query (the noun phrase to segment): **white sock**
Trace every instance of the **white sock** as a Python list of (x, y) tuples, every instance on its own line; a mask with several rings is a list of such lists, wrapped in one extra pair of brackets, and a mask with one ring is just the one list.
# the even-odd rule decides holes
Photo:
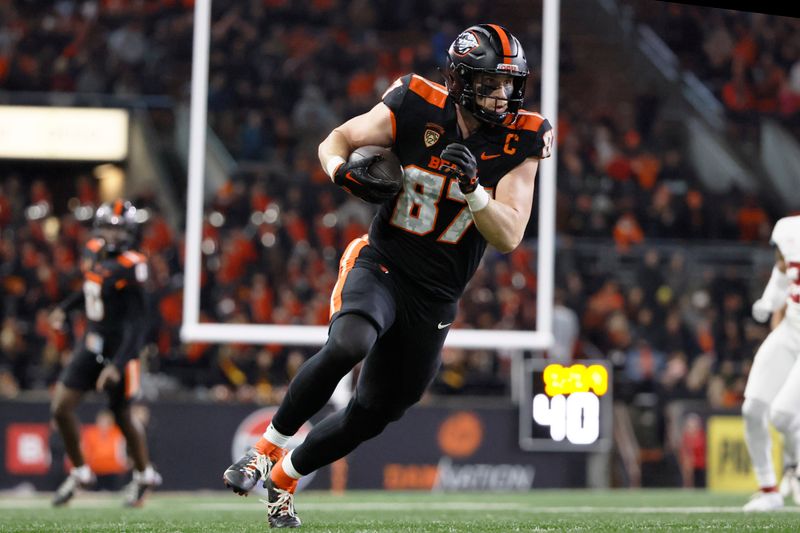
[(72, 467), (70, 474), (76, 478), (82, 483), (87, 483), (91, 480), (92, 476), (92, 472), (88, 465), (85, 464), (79, 467)]
[(263, 438), (275, 445), (282, 448), (286, 448), (292, 436), (287, 436), (282, 434), (275, 429), (271, 422), (266, 430), (263, 434)]
[(143, 471), (134, 470), (133, 475), (133, 479), (137, 481), (148, 481), (155, 477), (155, 472), (152, 465), (148, 465)]
[(299, 479), (303, 475), (296, 471), (292, 463), (291, 459), (293, 451), (292, 449), (283, 459), (282, 462), (282, 467), (285, 473), (290, 477), (294, 479)]
[(768, 426), (769, 407), (765, 402), (754, 399), (746, 398), (743, 407), (743, 414), (745, 426), (745, 440), (759, 487), (775, 487), (777, 482), (771, 455), (771, 439)]

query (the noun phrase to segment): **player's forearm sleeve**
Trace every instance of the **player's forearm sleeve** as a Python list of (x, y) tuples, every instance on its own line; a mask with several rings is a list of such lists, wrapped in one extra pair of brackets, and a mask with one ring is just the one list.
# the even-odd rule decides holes
[(772, 273), (761, 299), (765, 303), (769, 306), (770, 311), (774, 311), (782, 307), (788, 295), (790, 283), (789, 277), (784, 273), (780, 271), (777, 267), (773, 267)]
[(75, 291), (62, 301), (57, 306), (66, 313), (71, 311), (79, 307), (83, 307), (85, 302), (85, 297), (83, 291)]
[(142, 288), (134, 286), (128, 289), (126, 318), (123, 331), (122, 340), (118, 349), (113, 358), (112, 363), (122, 371), (127, 363), (129, 361), (137, 357), (140, 349), (144, 342), (147, 322), (146, 315), (147, 311), (145, 303), (145, 296)]

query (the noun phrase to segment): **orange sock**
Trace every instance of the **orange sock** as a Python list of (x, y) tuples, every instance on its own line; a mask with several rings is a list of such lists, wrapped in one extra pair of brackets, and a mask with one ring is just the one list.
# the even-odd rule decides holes
[(274, 485), (278, 488), (288, 491), (293, 494), (296, 488), (298, 480), (289, 476), (283, 469), (283, 457), (273, 466), (271, 473), (271, 479)]
[(260, 453), (269, 457), (273, 461), (277, 461), (288, 452), (283, 448), (281, 448), (267, 440), (262, 436), (254, 446), (255, 449)]

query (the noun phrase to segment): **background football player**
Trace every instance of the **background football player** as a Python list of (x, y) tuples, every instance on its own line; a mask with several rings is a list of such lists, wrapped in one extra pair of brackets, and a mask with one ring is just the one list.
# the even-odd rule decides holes
[[(538, 161), (549, 156), (553, 141), (552, 127), (541, 115), (521, 110), (529, 69), (520, 42), (501, 25), (483, 24), (468, 28), (452, 43), (445, 60), (446, 87), (411, 73), (397, 80), (373, 109), (336, 127), (318, 148), (321, 164), (333, 181), (355, 195), (381, 204), (367, 235), (351, 242), (341, 259), (339, 277), (331, 299), (331, 319), (328, 342), (300, 370), (261, 441), (223, 474), (225, 482), (237, 493), (246, 494), (262, 478), (268, 490), (268, 520), (272, 527), (299, 527), (292, 497), (299, 478), (348, 454), (362, 442), (375, 436), (418, 401), (438, 370), (442, 345), (455, 318), (458, 299), (477, 268), (488, 243), (503, 253), (512, 251), (520, 244), (531, 212)], [(346, 161), (355, 148), (368, 145), (392, 147), (404, 168), (402, 189), (390, 198), (375, 198), (369, 166), (375, 158)], [(325, 405), (340, 379), (363, 359), (363, 365), (353, 398), (346, 408), (318, 422), (300, 446), (287, 454), (283, 448), (301, 425)]]
[(744, 507), (744, 511), (766, 511), (782, 508), (784, 496), (778, 490), (771, 452), (769, 421), (782, 434), (788, 451), (787, 456), (797, 458), (800, 450), (800, 369), (800, 216), (782, 218), (776, 223), (771, 239), (776, 248), (776, 263), (762, 297), (753, 304), (753, 317), (764, 323), (771, 313), (785, 309), (783, 318), (771, 332), (757, 351), (745, 390), (745, 400), (742, 407), (745, 424), (745, 438), (760, 490)]
[(79, 424), (75, 410), (85, 392), (95, 389), (106, 393), (116, 422), (125, 436), (129, 453), (134, 465), (133, 479), (125, 490), (125, 505), (140, 506), (147, 491), (161, 483), (161, 477), (150, 464), (143, 431), (131, 416), (129, 398), (138, 386), (138, 354), (143, 343), (147, 317), (143, 284), (148, 280), (148, 268), (145, 256), (133, 249), (137, 229), (136, 208), (129, 202), (120, 199), (97, 208), (94, 220), (94, 237), (87, 242), (81, 261), (81, 269), (84, 277), (83, 290), (72, 294), (50, 313), (51, 324), (58, 329), (62, 328), (67, 312), (83, 306), (87, 321), (86, 333), (59, 378), (51, 405), (51, 414), (65, 445), (66, 452), (73, 465), (69, 475), (57, 490), (53, 500), (54, 505), (63, 505), (72, 498), (77, 488), (90, 486), (96, 479), (81, 454)]

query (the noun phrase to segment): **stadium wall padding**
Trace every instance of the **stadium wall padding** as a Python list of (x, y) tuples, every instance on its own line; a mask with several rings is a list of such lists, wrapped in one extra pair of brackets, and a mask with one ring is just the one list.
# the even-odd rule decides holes
[[(364, 443), (344, 461), (321, 470), (304, 484), (310, 489), (473, 490), (528, 490), (532, 488), (586, 487), (586, 455), (581, 453), (523, 452), (518, 447), (518, 410), (510, 404), (490, 407), (458, 408), (435, 406), (416, 406), (378, 437)], [(234, 457), (254, 442), (268, 424), (276, 408), (249, 405), (159, 401), (147, 405), (147, 428), (152, 460), (164, 477), (163, 490), (223, 489), (221, 475)], [(49, 426), (49, 405), (44, 402), (0, 400), (0, 456), (4, 462), (0, 474), (0, 489), (29, 488), (48, 491), (55, 489), (65, 475), (66, 467), (61, 439)], [(89, 401), (80, 406), (78, 413), (83, 424), (91, 424), (104, 404)], [(129, 474), (101, 480), (104, 488), (118, 489), (129, 478)], [(298, 434), (300, 440), (310, 428), (307, 424)]]

